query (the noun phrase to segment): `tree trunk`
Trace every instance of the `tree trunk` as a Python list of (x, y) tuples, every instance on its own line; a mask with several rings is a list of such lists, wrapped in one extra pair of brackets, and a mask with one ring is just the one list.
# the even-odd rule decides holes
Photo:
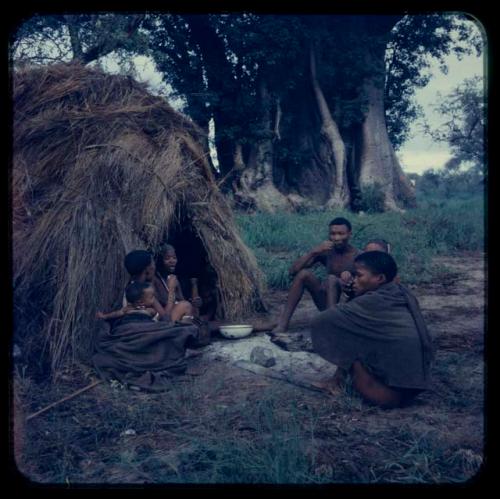
[(331, 148), (335, 165), (334, 181), (330, 192), (330, 196), (326, 204), (330, 208), (343, 208), (349, 204), (350, 198), (346, 172), (347, 160), (346, 148), (338, 127), (332, 116), (322, 90), (317, 79), (315, 54), (311, 47), (310, 54), (310, 60), (311, 78), (313, 89), (322, 123), (320, 133), (325, 137)]
[(310, 78), (308, 74), (295, 89), (281, 102), (285, 117), (292, 116), (294, 121), (282, 119), (281, 139), (276, 148), (276, 156), (275, 181), (281, 192), (284, 192), (295, 207), (323, 207), (331, 197), (331, 186), (334, 181), (333, 174), (335, 167), (334, 161), (330, 145), (324, 135), (320, 134), (321, 124), (321, 119), (318, 112), (316, 99), (311, 89)]
[(408, 207), (414, 205), (415, 196), (413, 188), (403, 172), (396, 156), (388, 135), (385, 118), (384, 99), (384, 93), (382, 88), (372, 81), (367, 81), (364, 86), (365, 93), (368, 99), (368, 110), (362, 126), (362, 141), (360, 155), (360, 165), (359, 180), (361, 188), (378, 184), (383, 191), (385, 208), (389, 210), (401, 211), (401, 207)]
[(367, 32), (374, 36), (367, 39), (372, 40), (366, 47), (366, 62), (374, 68), (374, 72), (372, 76), (366, 79), (363, 85), (363, 91), (367, 100), (368, 108), (363, 122), (361, 126), (361, 141), (359, 153), (359, 183), (361, 189), (378, 184), (384, 195), (384, 205), (387, 210), (403, 211), (401, 208), (415, 206), (415, 195), (413, 187), (402, 170), (388, 135), (385, 114), (384, 91), (385, 69), (385, 52), (390, 30), (398, 18), (394, 16), (383, 16), (387, 18), (385, 24), (379, 23), (377, 30), (370, 28), (373, 24), (364, 26)]
[[(183, 16), (189, 25), (193, 43), (198, 46), (204, 62), (209, 93), (214, 97), (211, 107), (215, 124), (215, 144), (221, 175), (225, 176), (232, 170), (235, 151), (235, 141), (227, 136), (225, 132), (233, 125), (232, 114), (237, 105), (238, 88), (232, 73), (231, 65), (226, 56), (225, 48), (223, 40), (215, 31), (211, 25), (207, 14), (192, 14)], [(227, 184), (222, 184), (222, 190), (227, 189)]]
[[(275, 131), (273, 131), (271, 114), (272, 100), (266, 85), (261, 77), (258, 88), (261, 113), (261, 121), (260, 126), (262, 138), (257, 139), (251, 146), (247, 165), (243, 163), (241, 144), (237, 147), (235, 155), (234, 170), (239, 171), (243, 165), (243, 170), (237, 182), (233, 182), (235, 200), (240, 207), (255, 209), (259, 211), (272, 212), (279, 210), (289, 210), (291, 205), (287, 197), (280, 192), (274, 184), (273, 175), (274, 151), (273, 139), (275, 135)], [(279, 123), (275, 123), (274, 130), (279, 127)]]

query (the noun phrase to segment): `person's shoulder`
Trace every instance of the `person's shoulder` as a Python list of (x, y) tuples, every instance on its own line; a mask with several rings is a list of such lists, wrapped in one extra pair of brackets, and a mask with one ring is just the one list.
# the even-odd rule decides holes
[(352, 245), (351, 244), (350, 250), (349, 250), (351, 254), (355, 257), (362, 253), (362, 250), (359, 249)]

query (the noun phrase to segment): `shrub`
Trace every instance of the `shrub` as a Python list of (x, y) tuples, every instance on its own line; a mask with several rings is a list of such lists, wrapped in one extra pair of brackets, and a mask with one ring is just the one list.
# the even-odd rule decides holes
[(377, 182), (375, 184), (364, 187), (361, 194), (361, 201), (359, 205), (361, 210), (370, 213), (379, 213), (384, 212), (385, 206), (384, 202), (385, 198), (383, 191), (381, 187)]

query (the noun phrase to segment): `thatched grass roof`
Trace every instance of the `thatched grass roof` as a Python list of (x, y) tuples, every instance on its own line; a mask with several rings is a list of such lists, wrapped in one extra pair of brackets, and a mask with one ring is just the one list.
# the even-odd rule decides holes
[(110, 75), (74, 63), (18, 70), (13, 75), (14, 121), (13, 176), (13, 257), (14, 267), (16, 334), (25, 334), (26, 344), (46, 348), (53, 370), (79, 353), (88, 354), (92, 345), (96, 310), (109, 308), (119, 300), (127, 277), (123, 264), (124, 255), (130, 250), (144, 248), (155, 249), (166, 239), (181, 215), (190, 223), (201, 240), (209, 261), (217, 273), (217, 287), (224, 317), (232, 319), (249, 314), (259, 304), (263, 283), (255, 259), (239, 238), (230, 208), (216, 186), (206, 158), (205, 139), (200, 129), (188, 119), (171, 108), (162, 98), (151, 95), (143, 85), (129, 77)]

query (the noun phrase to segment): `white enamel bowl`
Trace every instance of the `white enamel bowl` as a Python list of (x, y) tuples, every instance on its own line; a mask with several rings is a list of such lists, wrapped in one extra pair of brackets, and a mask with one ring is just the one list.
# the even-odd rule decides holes
[(253, 325), (227, 325), (225, 326), (220, 326), (219, 330), (220, 330), (221, 334), (227, 338), (235, 339), (236, 338), (242, 338), (247, 336), (251, 333), (253, 329)]

